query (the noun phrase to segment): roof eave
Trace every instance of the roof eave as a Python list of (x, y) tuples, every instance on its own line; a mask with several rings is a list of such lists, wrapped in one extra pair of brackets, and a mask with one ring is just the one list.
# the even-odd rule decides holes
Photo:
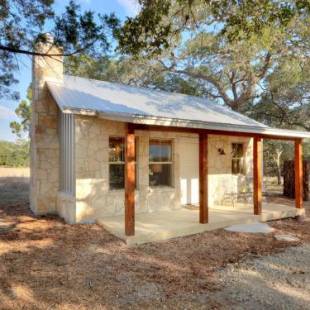
[(282, 137), (294, 139), (300, 138), (301, 139), (310, 139), (310, 132), (297, 131), (291, 130), (273, 128), (265, 126), (265, 128), (261, 127), (238, 125), (215, 123), (196, 121), (190, 121), (181, 119), (177, 119), (140, 115), (134, 115), (118, 113), (106, 113), (97, 111), (81, 109), (64, 108), (61, 110), (65, 113), (70, 113), (88, 116), (96, 116), (100, 118), (116, 121), (132, 123), (135, 124), (148, 125), (185, 128), (202, 129), (217, 131), (222, 131), (253, 134), (258, 135), (276, 137)]

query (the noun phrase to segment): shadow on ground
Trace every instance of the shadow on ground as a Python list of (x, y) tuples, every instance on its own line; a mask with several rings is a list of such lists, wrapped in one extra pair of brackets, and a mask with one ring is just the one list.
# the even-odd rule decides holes
[[(169, 308), (214, 308), (225, 307), (229, 301), (220, 301), (213, 293), (221, 289), (219, 273), (225, 266), (238, 263), (246, 259), (281, 251), (292, 244), (276, 240), (270, 235), (231, 233), (220, 230), (177, 239), (166, 242), (146, 244), (130, 249), (122, 242), (97, 225), (68, 225), (56, 216), (36, 217), (30, 212), (27, 196), (19, 195), (14, 186), (0, 192), (0, 297), (1, 303), (0, 308), (11, 309), (31, 308), (94, 309), (102, 307), (113, 308), (162, 308), (164, 304)], [(297, 234), (303, 242), (310, 242), (310, 231), (307, 223), (299, 223), (295, 220), (274, 222), (273, 227)]]

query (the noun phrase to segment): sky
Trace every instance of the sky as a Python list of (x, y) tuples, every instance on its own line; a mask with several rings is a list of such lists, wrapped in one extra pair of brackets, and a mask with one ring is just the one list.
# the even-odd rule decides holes
[[(114, 12), (119, 18), (123, 19), (127, 16), (134, 16), (138, 11), (138, 6), (136, 0), (76, 0), (83, 10), (91, 10), (102, 14)], [(16, 140), (16, 136), (12, 134), (11, 130), (9, 126), (10, 122), (18, 119), (14, 112), (20, 101), (13, 101), (2, 98), (0, 101), (0, 140), (14, 141)], [(18, 91), (21, 99), (25, 98), (27, 89), (31, 81), (31, 58), (23, 55), (18, 57), (19, 65), (19, 69), (15, 72), (15, 76), (19, 82), (11, 88), (14, 91)], [(69, 0), (55, 0), (54, 7), (57, 14), (63, 12), (65, 7)]]

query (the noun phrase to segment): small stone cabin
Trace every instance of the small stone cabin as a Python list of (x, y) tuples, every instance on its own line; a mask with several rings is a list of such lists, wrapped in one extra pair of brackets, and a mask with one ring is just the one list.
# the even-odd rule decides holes
[(46, 57), (38, 56), (33, 57), (33, 89), (31, 143), (31, 209), (37, 214), (57, 213), (69, 223), (86, 223), (93, 222), (100, 218), (120, 214), (126, 214), (126, 233), (130, 235), (134, 234), (134, 214), (141, 212), (154, 212), (181, 208), (185, 205), (197, 205), (200, 209), (200, 223), (208, 222), (208, 206), (220, 204), (232, 193), (253, 193), (254, 212), (258, 215), (261, 209), (262, 138), (285, 138), (295, 141), (298, 169), (300, 169), (301, 147), (302, 138), (309, 137), (309, 133), (271, 128), (225, 107), (211, 102), (207, 99), (128, 86), (119, 84), (64, 75), (62, 58), (56, 48), (46, 45), (38, 45), (38, 51), (43, 53), (47, 51), (55, 56)]

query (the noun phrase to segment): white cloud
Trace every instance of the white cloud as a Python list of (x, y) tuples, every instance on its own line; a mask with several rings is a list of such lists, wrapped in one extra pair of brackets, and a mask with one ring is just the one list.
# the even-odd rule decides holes
[(16, 118), (16, 116), (13, 110), (10, 109), (4, 106), (0, 105), (0, 119), (9, 119)]
[(139, 4), (137, 0), (117, 0), (117, 1), (125, 10), (128, 15), (132, 16), (137, 15), (138, 11), (139, 13), (140, 8)]

